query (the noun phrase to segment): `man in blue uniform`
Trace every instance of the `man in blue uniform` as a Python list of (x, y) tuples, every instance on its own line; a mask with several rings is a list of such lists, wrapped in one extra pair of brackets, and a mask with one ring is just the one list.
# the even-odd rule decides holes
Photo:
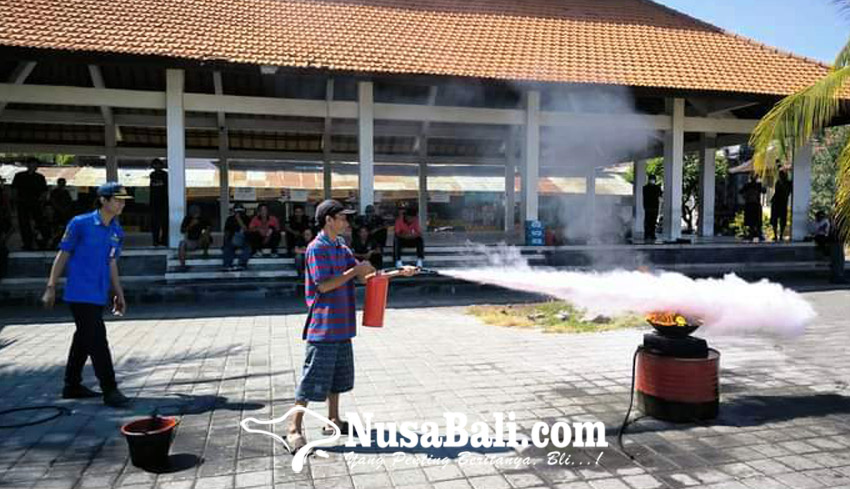
[(111, 287), (113, 314), (123, 315), (126, 309), (123, 291), (119, 278), (117, 263), (122, 247), (124, 233), (117, 219), (123, 210), (126, 200), (131, 198), (124, 187), (114, 182), (108, 182), (97, 189), (96, 211), (76, 216), (70, 221), (59, 246), (60, 250), (55, 258), (45, 292), (42, 299), (45, 306), (51, 308), (55, 301), (55, 287), (67, 264), (68, 272), (63, 298), (70, 306), (76, 326), (66, 367), (63, 397), (67, 399), (99, 397), (100, 393), (91, 390), (82, 385), (82, 373), (86, 360), (90, 357), (101, 387), (104, 404), (114, 407), (126, 407), (130, 401), (118, 389), (103, 319), (103, 309), (109, 301)]

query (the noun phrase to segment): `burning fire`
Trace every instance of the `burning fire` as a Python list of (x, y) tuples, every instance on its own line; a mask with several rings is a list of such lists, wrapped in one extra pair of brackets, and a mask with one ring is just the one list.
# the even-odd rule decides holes
[(675, 312), (666, 311), (668, 312), (654, 312), (646, 314), (646, 319), (651, 325), (655, 326), (674, 327), (672, 326), (685, 327), (690, 325), (689, 320), (682, 315)]

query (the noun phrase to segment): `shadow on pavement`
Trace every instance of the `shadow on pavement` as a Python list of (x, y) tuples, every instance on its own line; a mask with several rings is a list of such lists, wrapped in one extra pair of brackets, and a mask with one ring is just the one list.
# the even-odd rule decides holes
[(666, 422), (647, 417), (640, 417), (638, 422), (628, 427), (627, 434), (634, 434), (665, 431), (672, 431), (689, 429), (695, 426), (713, 426), (752, 427), (804, 418), (850, 414), (850, 397), (833, 394), (813, 394), (811, 395), (761, 395), (739, 396), (722, 400), (718, 418), (700, 423), (684, 423), (678, 424)]

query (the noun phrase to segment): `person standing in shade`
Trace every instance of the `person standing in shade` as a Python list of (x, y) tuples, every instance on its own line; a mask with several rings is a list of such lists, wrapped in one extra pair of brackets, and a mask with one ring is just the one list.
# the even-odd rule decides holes
[(657, 184), (655, 175), (648, 175), (648, 184), (645, 184), (642, 190), (643, 194), (644, 222), (644, 241), (656, 241), (656, 231), (661, 197), (663, 193), (661, 187)]
[(830, 282), (836, 284), (846, 284), (847, 280), (845, 274), (845, 243), (843, 230), (842, 228), (843, 224), (841, 220), (838, 216), (837, 208), (833, 210), (833, 217), (830, 227), (828, 240), (829, 244), (830, 269), (831, 273)]
[[(339, 410), (339, 397), (341, 393), (352, 391), (354, 384), (354, 365), (352, 339), (356, 335), (355, 295), (354, 278), (363, 280), (376, 271), (368, 261), (357, 263), (351, 251), (339, 238), (349, 227), (348, 216), (355, 213), (334, 200), (326, 200), (317, 207), (316, 218), (324, 226), (317, 236), (309, 245), (306, 253), (307, 267), (305, 281), (305, 297), (309, 310), (302, 336), (307, 342), (301, 377), (295, 395), (295, 405), (306, 407), (309, 402), (328, 402), (328, 418), (345, 435), (348, 431), (348, 424), (341, 420)], [(287, 444), (293, 454), (307, 444), (302, 431), (304, 411), (294, 414), (286, 436)], [(415, 269), (408, 267), (402, 271), (402, 275), (409, 276), (415, 274)], [(324, 434), (333, 434), (333, 427), (327, 425), (322, 429)]]
[(149, 177), (149, 186), (151, 227), (153, 246), (167, 246), (168, 234), (168, 173), (163, 170), (164, 166), (162, 160), (157, 158), (152, 161), (151, 165), (153, 169)]
[(63, 230), (66, 226), (72, 216), (73, 218), (73, 200), (67, 188), (67, 182), (65, 178), (58, 178), (57, 185), (54, 189), (50, 191), (49, 198), (49, 202), (54, 208), (56, 215), (56, 219)]
[(40, 225), (42, 221), (41, 208), (44, 196), (48, 189), (45, 177), (37, 172), (38, 160), (30, 159), (27, 163), (27, 170), (16, 174), (13, 179), (12, 186), (15, 196), (15, 201), (18, 214), (19, 228), (24, 250), (33, 250), (34, 231), (33, 224)]
[(790, 196), (792, 192), (792, 186), (786, 171), (783, 169), (778, 172), (778, 179), (775, 185), (773, 197), (771, 199), (771, 215), (770, 222), (775, 236), (774, 240), (777, 242), (783, 241), (787, 222), (787, 212)]
[(5, 276), (8, 268), (8, 260), (9, 250), (7, 244), (14, 231), (11, 210), (11, 205), (6, 192), (6, 180), (0, 176), (0, 280)]
[(753, 240), (757, 239), (761, 240), (763, 236), (762, 229), (762, 206), (761, 199), (762, 195), (767, 191), (758, 179), (756, 174), (752, 173), (749, 180), (741, 189), (740, 192), (743, 196), (745, 202), (744, 215), (744, 225), (748, 229), (746, 238)]
[[(130, 401), (118, 389), (103, 317), (103, 309), (109, 303), (110, 287), (112, 292), (112, 309), (114, 314), (123, 315), (127, 309), (117, 263), (122, 249), (124, 234), (117, 218), (122, 213), (126, 200), (130, 198), (125, 188), (118, 183), (108, 182), (97, 189), (96, 211), (77, 216), (70, 221), (60, 244), (60, 249), (54, 261), (42, 300), (45, 307), (52, 308), (55, 302), (55, 288), (67, 265), (68, 271), (63, 300), (69, 304), (76, 326), (66, 366), (64, 387), (62, 397), (68, 399), (89, 398), (102, 396), (105, 404), (112, 407), (126, 407)], [(93, 391), (81, 384), (84, 365), (90, 356), (102, 393)]]

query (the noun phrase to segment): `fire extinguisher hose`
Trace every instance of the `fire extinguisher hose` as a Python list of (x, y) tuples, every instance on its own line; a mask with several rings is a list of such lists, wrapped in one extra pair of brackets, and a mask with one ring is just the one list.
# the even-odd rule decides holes
[(631, 424), (637, 421), (640, 417), (630, 421), (629, 418), (633, 409), (635, 388), (636, 370), (636, 365), (638, 356), (644, 349), (643, 345), (639, 345), (635, 351), (633, 356), (630, 393), (630, 399), (628, 408), (622, 424), (619, 430), (617, 439), (620, 450), (633, 461), (636, 458), (624, 448), (623, 442), (623, 438), (626, 428)]

